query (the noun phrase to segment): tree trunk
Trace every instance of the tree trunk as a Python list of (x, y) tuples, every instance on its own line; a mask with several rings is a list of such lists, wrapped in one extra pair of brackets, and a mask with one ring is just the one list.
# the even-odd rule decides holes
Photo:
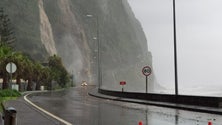
[(22, 91), (22, 89), (20, 77), (16, 77), (16, 81), (18, 86), (19, 86), (19, 91)]
[(32, 80), (30, 79), (28, 79), (28, 82), (27, 91), (32, 91)]
[(7, 77), (3, 77), (3, 84), (2, 89), (8, 89), (8, 81)]
[(40, 81), (37, 81), (36, 84), (36, 90), (40, 90)]

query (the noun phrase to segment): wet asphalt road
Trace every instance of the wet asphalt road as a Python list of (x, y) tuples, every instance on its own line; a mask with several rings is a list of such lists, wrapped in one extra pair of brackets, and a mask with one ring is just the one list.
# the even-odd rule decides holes
[(215, 115), (203, 113), (199, 113), (181, 110), (151, 106), (122, 102), (113, 101), (95, 98), (88, 95), (88, 91), (93, 88), (81, 87), (72, 88), (62, 91), (55, 92), (41, 93), (29, 96), (29, 99), (36, 104), (57, 116), (67, 121), (72, 123), (74, 125), (138, 125), (138, 121), (142, 121), (144, 125), (208, 125), (208, 120), (212, 121), (213, 125), (222, 125), (222, 115)]

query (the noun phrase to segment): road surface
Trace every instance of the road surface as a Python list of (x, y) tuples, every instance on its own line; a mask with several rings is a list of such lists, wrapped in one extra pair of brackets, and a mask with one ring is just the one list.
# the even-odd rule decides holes
[(34, 103), (46, 110), (59, 117), (75, 125), (138, 125), (140, 120), (144, 125), (208, 125), (208, 122), (211, 121), (213, 125), (222, 125), (222, 119), (221, 115), (216, 115), (180, 110), (175, 109), (158, 107), (131, 103), (122, 102), (100, 99), (89, 96), (88, 91), (92, 88), (82, 87), (75, 87), (77, 88), (72, 88), (62, 91), (44, 93), (40, 93), (36, 95), (29, 96), (29, 99)]

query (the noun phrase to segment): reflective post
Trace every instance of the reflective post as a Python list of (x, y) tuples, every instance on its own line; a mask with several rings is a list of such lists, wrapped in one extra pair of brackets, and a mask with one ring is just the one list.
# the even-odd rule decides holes
[(11, 107), (7, 108), (4, 112), (4, 125), (17, 125), (16, 116), (17, 112), (15, 108)]

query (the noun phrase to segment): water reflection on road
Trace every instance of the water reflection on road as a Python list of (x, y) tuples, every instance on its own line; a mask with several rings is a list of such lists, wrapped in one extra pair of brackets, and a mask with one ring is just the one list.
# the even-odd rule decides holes
[(52, 113), (76, 125), (138, 125), (138, 121), (142, 121), (144, 125), (208, 125), (208, 121), (212, 121), (214, 125), (222, 125), (222, 119), (220, 115), (215, 115), (203, 113), (199, 113), (181, 110), (151, 106), (122, 102), (113, 101), (95, 98), (88, 95), (87, 93), (90, 88), (84, 87), (76, 87), (78, 88), (73, 88), (62, 91), (53, 92), (45, 93), (40, 93), (35, 95), (29, 96), (31, 101)]

